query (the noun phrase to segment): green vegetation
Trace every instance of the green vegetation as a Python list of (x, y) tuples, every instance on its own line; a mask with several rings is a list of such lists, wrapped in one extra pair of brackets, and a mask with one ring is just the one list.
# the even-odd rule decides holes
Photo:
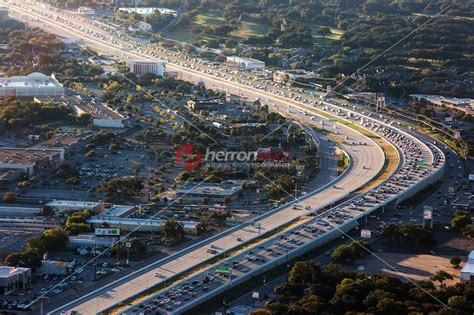
[(185, 236), (185, 231), (184, 233), (183, 225), (175, 220), (171, 219), (167, 220), (162, 228), (162, 241), (167, 242), (172, 242), (176, 241), (183, 240)]
[(365, 256), (369, 254), (371, 250), (371, 246), (365, 241), (355, 241), (350, 244), (346, 245), (346, 244), (339, 245), (334, 251), (331, 256), (332, 260), (336, 263), (344, 264), (345, 263), (356, 260)]
[(385, 226), (382, 233), (382, 236), (388, 238), (389, 240), (397, 242), (399, 244), (406, 246), (415, 246), (419, 247), (424, 246), (429, 246), (434, 245), (435, 241), (431, 230), (414, 225), (410, 224), (395, 225), (391, 224)]
[[(303, 261), (295, 264), (290, 273), (287, 282), (281, 284), (275, 288), (276, 297), (267, 302), (264, 309), (258, 309), (250, 314), (265, 314), (279, 315), (290, 314), (300, 315), (319, 314), (422, 314), (427, 313), (447, 315), (452, 314), (465, 315), (472, 314), (474, 307), (469, 301), (474, 299), (474, 291), (471, 283), (462, 283), (447, 287), (443, 285), (437, 288), (429, 281), (425, 281), (415, 284), (402, 281), (392, 276), (346, 272), (340, 265), (329, 264), (322, 267), (312, 261)], [(431, 280), (444, 284), (445, 280), (451, 277), (445, 271), (439, 271)], [(437, 301), (442, 301), (444, 305)]]
[(135, 196), (143, 189), (143, 185), (142, 181), (134, 177), (126, 177), (122, 178), (113, 178), (107, 181), (100, 182), (97, 188), (98, 192), (106, 193), (107, 199), (111, 202), (121, 202), (126, 201)]
[(3, 196), (3, 201), (7, 203), (11, 203), (15, 202), (17, 197), (15, 192), (5, 192)]

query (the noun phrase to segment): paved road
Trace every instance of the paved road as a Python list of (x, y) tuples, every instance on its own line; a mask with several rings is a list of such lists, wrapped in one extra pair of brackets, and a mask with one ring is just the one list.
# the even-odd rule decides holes
[[(349, 173), (338, 181), (337, 188), (331, 186), (326, 189), (308, 197), (308, 202), (316, 208), (324, 207), (338, 200), (364, 184), (379, 172), (383, 165), (384, 158), (383, 153), (377, 145), (366, 137), (344, 126), (332, 127), (337, 128), (340, 133), (348, 136), (357, 143), (361, 142), (369, 145), (354, 145), (342, 144), (343, 148), (349, 153), (353, 162)], [(73, 308), (85, 314), (95, 313), (119, 302), (134, 294), (144, 290), (150, 286), (162, 282), (161, 278), (154, 277), (154, 272), (159, 272), (165, 277), (171, 276), (210, 258), (207, 252), (208, 245), (207, 243), (199, 248), (190, 251), (171, 261), (164, 262), (160, 267), (132, 279), (124, 279), (122, 283), (111, 291), (108, 287), (104, 293), (98, 292), (99, 296)], [(194, 81), (203, 81), (209, 86), (226, 90), (253, 98), (264, 97), (271, 100), (279, 106), (293, 106), (299, 103), (260, 91), (252, 90), (245, 86), (208, 76), (185, 68), (186, 74), (183, 79)], [(263, 231), (270, 230), (294, 219), (302, 214), (289, 206), (259, 220)], [(216, 247), (224, 250), (239, 245), (237, 238), (248, 240), (258, 236), (258, 231), (248, 228), (242, 228), (213, 242)], [(127, 55), (137, 57), (134, 53), (120, 51), (108, 45), (81, 34), (77, 31), (70, 31), (66, 28), (54, 27), (51, 31), (63, 33), (85, 39), (86, 44), (90, 45), (101, 51), (105, 51), (120, 56)], [(169, 63), (168, 69), (184, 70)], [(59, 25), (50, 20), (49, 23)], [(80, 301), (73, 301), (74, 305)], [(147, 57), (141, 59), (154, 59)]]

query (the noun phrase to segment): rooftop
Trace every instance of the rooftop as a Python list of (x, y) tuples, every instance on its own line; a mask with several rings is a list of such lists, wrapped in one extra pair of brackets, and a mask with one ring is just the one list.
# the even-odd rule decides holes
[(4, 147), (0, 149), (0, 163), (9, 164), (29, 164), (49, 158), (61, 152), (61, 150), (55, 149), (46, 149), (24, 148), (14, 148)]
[(256, 63), (265, 64), (265, 62), (261, 61), (256, 59), (243, 57), (237, 56), (228, 56), (227, 59), (229, 61), (243, 63)]
[[(107, 217), (99, 216), (89, 218), (87, 222), (91, 224), (100, 224), (104, 222), (111, 224), (135, 225), (154, 226), (161, 226), (165, 224), (166, 220), (154, 219), (147, 219), (129, 218)], [(189, 221), (179, 221), (179, 223), (183, 224), (183, 227), (189, 229), (195, 229), (199, 222)]]
[(38, 72), (37, 72), (24, 76), (0, 77), (0, 87), (23, 87), (27, 86), (34, 87), (62, 87), (62, 84), (57, 81), (54, 75), (48, 76)]
[(0, 278), (6, 278), (12, 276), (12, 275), (21, 274), (30, 270), (30, 268), (17, 267), (17, 268), (9, 266), (0, 266)]
[(46, 206), (55, 207), (65, 207), (80, 208), (87, 209), (94, 208), (100, 205), (102, 203), (90, 201), (85, 201), (65, 200), (54, 200), (47, 203)]
[(162, 14), (170, 14), (176, 17), (178, 13), (176, 12), (178, 11), (166, 8), (158, 7), (135, 8), (123, 7), (124, 8), (119, 8), (120, 11), (133, 12), (134, 12), (140, 15), (147, 15), (151, 14), (156, 11), (160, 12)]
[(242, 190), (242, 184), (225, 182), (223, 183), (202, 183), (202, 184), (190, 182), (183, 185), (176, 190), (176, 193), (190, 194), (213, 195), (223, 195), (225, 196), (232, 195)]

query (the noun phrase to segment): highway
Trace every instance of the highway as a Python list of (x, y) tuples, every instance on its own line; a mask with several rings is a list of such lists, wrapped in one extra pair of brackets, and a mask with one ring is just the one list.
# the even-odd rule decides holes
[[(260, 224), (261, 230), (249, 225), (244, 225), (230, 230), (177, 254), (158, 262), (143, 272), (127, 276), (108, 286), (99, 289), (58, 309), (52, 310), (50, 314), (74, 310), (82, 314), (92, 314), (100, 312), (143, 291), (152, 286), (165, 282), (167, 278), (180, 274), (214, 257), (207, 252), (211, 243), (218, 252), (228, 251), (254, 239), (258, 237), (259, 230), (263, 233), (273, 230), (319, 209), (337, 202), (368, 182), (382, 169), (384, 162), (384, 155), (382, 150), (369, 138), (346, 126), (327, 121), (325, 125), (327, 129), (351, 140), (338, 143), (348, 154), (352, 162), (349, 170), (333, 184), (306, 195), (300, 203), (299, 209), (295, 209), (293, 204), (283, 206), (254, 220), (254, 223)], [(254, 99), (259, 98), (285, 113), (289, 112), (298, 116), (304, 116), (308, 101), (304, 99), (303, 102), (280, 95), (276, 95), (264, 90), (256, 89), (252, 85), (239, 83), (224, 77), (218, 77), (183, 66), (168, 63), (166, 69), (180, 71), (182, 79), (194, 82), (203, 81), (209, 87), (218, 88)], [(121, 47), (95, 38), (86, 32), (75, 29), (66, 24), (41, 15), (33, 9), (28, 10), (7, 4), (13, 10), (21, 12), (19, 18), (23, 15), (31, 16), (31, 23), (36, 23), (32, 19), (40, 19), (44, 22), (37, 22), (43, 27), (45, 22), (55, 27), (45, 27), (49, 31), (70, 37), (83, 39), (86, 45), (90, 45), (98, 50), (124, 58), (135, 58), (153, 60), (158, 59), (135, 51), (123, 51)], [(347, 216), (347, 220), (352, 220), (357, 212), (360, 216), (369, 211), (371, 207), (367, 209), (357, 210), (353, 213), (341, 213)], [(318, 232), (314, 238), (323, 236), (327, 231), (323, 229)], [(314, 116), (317, 123), (327, 119)], [(175, 309), (184, 309), (185, 305)], [(407, 186), (414, 185), (415, 181)], [(424, 150), (426, 146), (420, 145)], [(154, 276), (159, 272), (159, 277)], [(216, 287), (212, 291), (220, 289)], [(401, 192), (397, 191), (395, 196)], [(326, 102), (324, 104), (332, 106)]]

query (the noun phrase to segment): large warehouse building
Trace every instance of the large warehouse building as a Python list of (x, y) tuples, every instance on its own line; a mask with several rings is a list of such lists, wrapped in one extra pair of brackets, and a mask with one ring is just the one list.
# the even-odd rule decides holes
[(0, 148), (0, 169), (20, 170), (29, 175), (39, 172), (47, 171), (55, 168), (60, 162), (64, 160), (64, 151), (61, 149), (39, 149), (25, 148), (27, 149), (19, 148)]
[(241, 69), (250, 70), (264, 70), (265, 66), (265, 62), (256, 59), (250, 58), (245, 58), (237, 56), (230, 56), (228, 57), (227, 58), (227, 63), (239, 66)]
[(0, 96), (30, 97), (62, 96), (65, 92), (63, 85), (53, 76), (55, 75), (47, 76), (41, 73), (36, 72), (25, 76), (0, 77)]

